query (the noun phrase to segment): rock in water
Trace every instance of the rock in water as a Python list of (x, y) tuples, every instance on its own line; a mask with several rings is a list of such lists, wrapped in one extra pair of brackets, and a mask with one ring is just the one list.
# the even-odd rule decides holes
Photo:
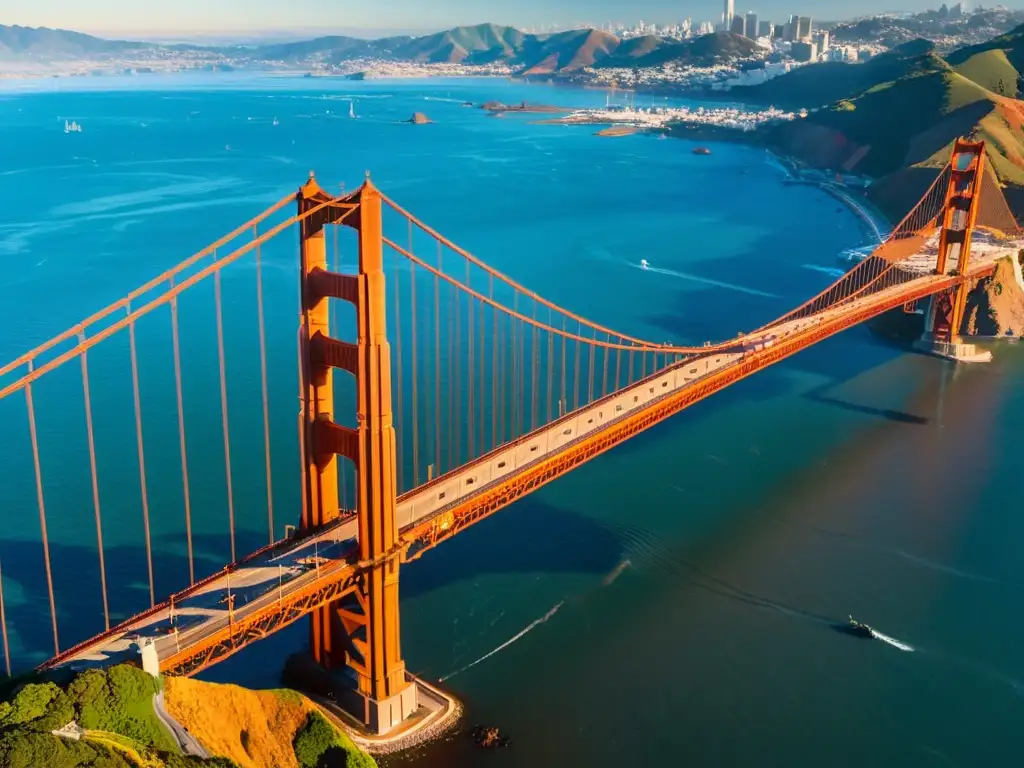
[(417, 125), (421, 125), (428, 124), (432, 122), (424, 113), (420, 112), (416, 112), (408, 122)]
[(501, 735), (499, 729), (495, 727), (476, 726), (472, 729), (471, 733), (477, 746), (484, 749), (491, 749), (509, 746), (509, 742), (508, 738)]

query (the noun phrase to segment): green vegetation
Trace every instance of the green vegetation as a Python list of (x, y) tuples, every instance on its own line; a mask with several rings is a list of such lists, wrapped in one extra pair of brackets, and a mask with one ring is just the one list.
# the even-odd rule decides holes
[(140, 669), (126, 665), (119, 665), (106, 670), (89, 670), (78, 675), (68, 687), (68, 696), (74, 701), (78, 724), (85, 729), (108, 731), (126, 736), (138, 742), (166, 750), (175, 750), (175, 742), (156, 716), (152, 702), (153, 695), (159, 691), (159, 682)]
[(374, 764), (372, 758), (359, 752), (350, 739), (332, 726), (320, 712), (315, 710), (310, 712), (305, 723), (296, 734), (293, 743), (296, 757), (301, 768), (373, 768)]
[(941, 58), (935, 52), (932, 42), (913, 40), (861, 64), (827, 63), (804, 66), (760, 85), (738, 89), (735, 94), (742, 100), (810, 110), (806, 118), (763, 128), (756, 136), (772, 150), (798, 158), (812, 166), (850, 171), (876, 177), (868, 196), (891, 218), (899, 220), (920, 197), (949, 157), (953, 142), (962, 136), (985, 141), (989, 167), (1002, 185), (1010, 185), (1006, 195), (1014, 210), (1024, 209), (1024, 104), (1014, 100), (1020, 91), (1024, 66), (1024, 25), (984, 44), (961, 49)]
[[(153, 698), (160, 684), (140, 669), (127, 665), (119, 665), (106, 670), (91, 670), (78, 675), (64, 688), (51, 681), (27, 682), (14, 689), (8, 700), (0, 702), (0, 764), (6, 768), (193, 768), (200, 767), (232, 768), (234, 763), (221, 759), (205, 760), (177, 754), (177, 745), (159, 721), (153, 708)], [(51, 733), (74, 722), (85, 731), (81, 739), (60, 737)]]
[(945, 64), (934, 53), (934, 44), (924, 40), (913, 40), (863, 63), (828, 62), (797, 68), (786, 74), (755, 86), (741, 87), (733, 90), (740, 100), (774, 105), (787, 108), (813, 107), (855, 98), (866, 91), (880, 84), (892, 82), (900, 78), (944, 68)]

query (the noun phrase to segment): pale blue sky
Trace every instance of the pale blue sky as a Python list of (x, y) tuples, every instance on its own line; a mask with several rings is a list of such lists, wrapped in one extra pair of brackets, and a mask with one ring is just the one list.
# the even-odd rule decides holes
[[(695, 20), (720, 18), (722, 0), (362, 0), (290, 0), (75, 0), (5, 0), (0, 5), (0, 23), (55, 27), (100, 32), (199, 32), (256, 31), (370, 29), (425, 30), (489, 21), (520, 26), (643, 19), (654, 21), (671, 21), (689, 16)], [(941, 4), (938, 0), (736, 0), (736, 11), (756, 10), (764, 18), (783, 19), (793, 12), (825, 18), (889, 10), (921, 10)], [(1007, 4), (1019, 8), (1021, 0)], [(983, 5), (992, 5), (994, 0), (983, 0)]]

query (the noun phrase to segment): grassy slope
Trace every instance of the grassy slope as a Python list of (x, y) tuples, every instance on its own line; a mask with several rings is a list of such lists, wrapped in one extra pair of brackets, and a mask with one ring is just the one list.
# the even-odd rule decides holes
[(965, 135), (985, 140), (991, 166), (1002, 183), (1024, 186), (1024, 104), (996, 93), (1002, 80), (1004, 92), (1016, 92), (1018, 59), (1024, 65), (1024, 27), (991, 43), (954, 53), (943, 61), (922, 41), (914, 41), (861, 65), (812, 65), (748, 90), (769, 96), (786, 91), (808, 100), (803, 105), (821, 107), (802, 121), (772, 129), (765, 138), (781, 151), (794, 153), (815, 164), (838, 167), (861, 147), (870, 148), (852, 170), (880, 178), (870, 194), (888, 214), (900, 217), (935, 175), (924, 171), (939, 168), (947, 162), (954, 140)]
[(941, 65), (933, 53), (933, 44), (923, 40), (914, 40), (863, 63), (857, 64), (834, 62), (827, 62), (799, 67), (781, 76), (757, 85), (733, 89), (738, 99), (788, 108), (809, 108), (854, 98), (873, 86), (894, 81), (902, 77), (933, 70)]
[[(300, 768), (293, 745), (297, 734), (303, 729), (315, 707), (308, 699), (292, 691), (253, 691), (231, 685), (220, 685), (188, 679), (174, 678), (167, 680), (166, 690), (167, 708), (171, 715), (190, 731), (210, 752), (230, 758), (244, 768), (261, 768), (272, 765), (281, 768)], [(372, 767), (372, 760), (358, 751), (347, 736), (336, 732), (337, 742), (350, 754), (349, 763), (356, 766), (364, 757)]]

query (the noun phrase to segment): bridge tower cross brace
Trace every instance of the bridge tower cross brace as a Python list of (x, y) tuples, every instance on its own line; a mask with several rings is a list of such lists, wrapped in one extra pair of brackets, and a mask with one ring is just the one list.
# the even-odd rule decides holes
[[(937, 274), (964, 275), (968, 268), (973, 230), (976, 222), (980, 200), (980, 193), (985, 171), (985, 159), (984, 142), (970, 142), (957, 139), (951, 158), (951, 171), (942, 216), (936, 268)], [(969, 286), (965, 280), (955, 286), (933, 297), (926, 318), (925, 335), (937, 341), (953, 344), (957, 343), (964, 317)], [(950, 262), (955, 253), (956, 265), (950, 271)]]
[[(345, 702), (370, 730), (383, 734), (412, 714), (418, 706), (416, 686), (409, 683), (400, 651), (398, 582), (400, 556), (397, 518), (396, 445), (392, 406), (390, 348), (387, 338), (381, 195), (368, 179), (357, 192), (333, 204), (323, 205), (330, 199), (311, 177), (297, 195), (300, 215), (314, 211), (303, 220), (300, 230), (301, 334), (305, 492), (301, 530), (313, 531), (337, 519), (341, 513), (338, 491), (338, 455), (355, 463), (359, 561), (366, 564), (349, 593), (311, 614), (311, 654), (327, 670), (348, 668), (355, 676), (355, 694)], [(358, 274), (346, 275), (328, 272), (324, 228), (328, 225), (347, 225), (358, 231)], [(352, 373), (357, 383), (357, 429), (340, 426), (333, 419), (333, 371), (335, 367)], [(356, 306), (357, 340), (354, 344), (330, 337), (328, 300), (342, 299)]]

